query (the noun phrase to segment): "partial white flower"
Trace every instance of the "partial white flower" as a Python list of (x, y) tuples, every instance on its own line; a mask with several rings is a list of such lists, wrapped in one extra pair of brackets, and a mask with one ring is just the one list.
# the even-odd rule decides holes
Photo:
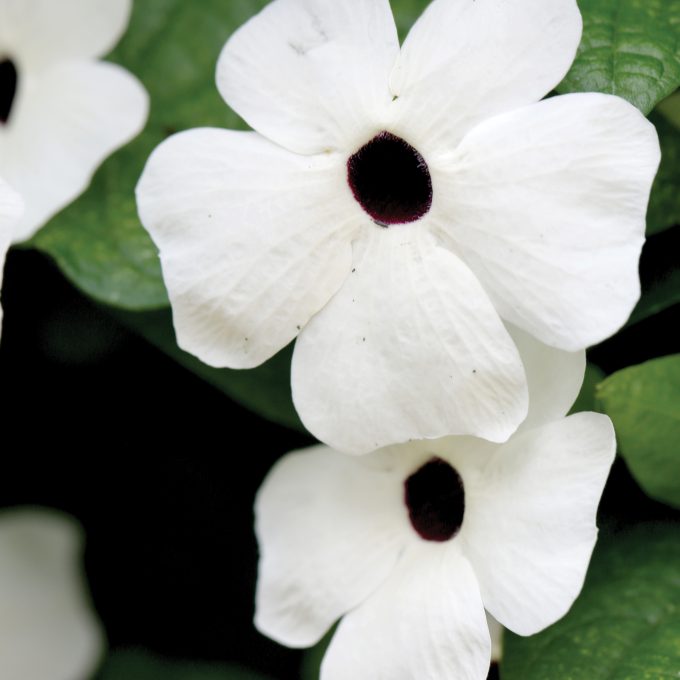
[[(0, 287), (1, 289), (4, 269), (5, 258), (13, 237), (16, 226), (23, 211), (23, 202), (20, 196), (13, 190), (0, 178)], [(2, 310), (0, 307), (0, 327), (2, 322)]]
[(96, 667), (103, 648), (103, 633), (89, 603), (82, 568), (82, 537), (80, 528), (69, 518), (51, 511), (35, 509), (13, 509), (0, 512), (0, 680), (89, 680)]
[(248, 133), (213, 129), (189, 130), (166, 141), (152, 154), (138, 188), (139, 215), (159, 247), (179, 344), (210, 365), (245, 369), (263, 362), (299, 334), (292, 365), (293, 398), (304, 424), (320, 439), (340, 450), (356, 453), (411, 439), (464, 433), (504, 442), (527, 414), (526, 380), (518, 352), (502, 321), (512, 323), (547, 344), (573, 352), (601, 340), (622, 326), (639, 295), (637, 264), (644, 235), (646, 205), (659, 158), (657, 133), (640, 112), (620, 98), (601, 94), (575, 94), (538, 101), (561, 81), (573, 60), (582, 30), (576, 0), (435, 0), (416, 23), (401, 49), (388, 0), (275, 0), (229, 39), (218, 64), (217, 85), (227, 103), (257, 131)]
[(30, 237), (54, 215), (86, 190), (96, 169), (107, 156), (139, 133), (148, 117), (148, 97), (140, 82), (122, 67), (96, 60), (111, 50), (127, 27), (132, 0), (0, 0), (0, 174), (24, 197), (26, 209), (13, 240), (21, 241)]
[(542, 380), (539, 363), (529, 358), (530, 396), (540, 414), (502, 445), (464, 436), (396, 445), (362, 457), (350, 457), (321, 445), (289, 454), (276, 464), (258, 492), (255, 509), (260, 555), (255, 621), (259, 631), (290, 647), (312, 646), (342, 616), (322, 666), (321, 680), (373, 679), (390, 680), (484, 680), (494, 655), (485, 610), (501, 624), (519, 635), (532, 635), (564, 616), (580, 592), (597, 535), (596, 511), (615, 452), (615, 438), (610, 419), (597, 413), (548, 413), (542, 404), (563, 399), (555, 385), (563, 369), (552, 369), (553, 383)]

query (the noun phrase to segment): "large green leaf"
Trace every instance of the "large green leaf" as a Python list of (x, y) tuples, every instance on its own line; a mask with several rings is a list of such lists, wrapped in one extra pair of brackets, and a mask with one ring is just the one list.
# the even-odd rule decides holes
[(134, 188), (150, 153), (164, 138), (176, 131), (199, 126), (243, 127), (238, 117), (227, 108), (216, 89), (214, 77), (217, 58), (228, 36), (252, 14), (265, 4), (265, 0), (240, 0), (236, 2), (213, 0), (190, 2), (183, 0), (146, 0), (136, 3), (128, 32), (110, 59), (123, 65), (140, 78), (150, 93), (152, 105), (148, 125), (140, 136), (103, 165), (86, 194), (54, 219), (48, 226), (38, 233), (31, 243), (54, 257), (61, 268), (73, 282), (93, 298), (126, 309), (147, 309), (160, 307), (168, 304), (155, 247), (139, 223), (134, 194)]
[(245, 668), (234, 666), (225, 666), (214, 664), (183, 662), (173, 662), (156, 657), (141, 651), (128, 650), (113, 653), (105, 662), (96, 680), (266, 680), (263, 676)]
[(654, 113), (649, 117), (655, 125), (659, 134), (662, 153), (662, 158), (659, 170), (653, 185), (647, 216), (647, 235), (657, 233), (680, 223), (680, 129), (661, 115)]
[(571, 92), (596, 91), (615, 94), (627, 99), (645, 113), (649, 113), (658, 102), (673, 92), (680, 84), (680, 2), (676, 0), (578, 0), (584, 21), (584, 34), (575, 62), (557, 91), (564, 93)]
[(293, 405), (290, 384), (290, 366), (292, 354), (292, 344), (284, 349), (268, 361), (254, 369), (246, 370), (216, 369), (206, 365), (177, 346), (170, 310), (163, 310), (144, 312), (114, 312), (115, 317), (182, 365), (225, 393), (231, 398), (269, 420), (305, 432)]
[(629, 326), (639, 322), (671, 307), (676, 304), (680, 303), (680, 262), (678, 267), (671, 271), (665, 276), (654, 282), (643, 294), (632, 313), (628, 323)]
[(680, 528), (676, 525), (642, 525), (625, 534), (611, 536), (596, 549), (583, 592), (567, 616), (559, 622), (536, 636), (523, 638), (509, 634), (505, 637), (504, 654), (501, 676), (504, 680), (676, 680), (680, 671)]
[(607, 378), (597, 389), (597, 398), (606, 413), (611, 417), (616, 429), (620, 452), (625, 459), (633, 475), (647, 493), (655, 498), (680, 507), (680, 353), (624, 369)]

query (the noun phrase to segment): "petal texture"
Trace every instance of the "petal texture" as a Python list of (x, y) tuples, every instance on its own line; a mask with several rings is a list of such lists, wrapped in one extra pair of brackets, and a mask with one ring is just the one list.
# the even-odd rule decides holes
[(30, 0), (0, 0), (0, 53), (5, 53), (25, 67), (48, 66), (56, 59), (87, 58), (102, 56), (109, 52), (118, 41), (127, 26), (132, 4), (131, 0)]
[(340, 286), (351, 270), (351, 237), (364, 215), (355, 204), (344, 177), (344, 162), (332, 155), (305, 157), (290, 153), (254, 133), (203, 129), (185, 132), (168, 139), (152, 154), (136, 191), (141, 219), (160, 250), (165, 282), (170, 295), (179, 345), (211, 365), (244, 368), (258, 365), (290, 342)]
[(521, 635), (531, 635), (554, 623), (568, 611), (581, 589), (597, 534), (596, 511), (616, 450), (614, 430), (607, 416), (593, 413), (579, 413), (533, 430), (517, 434), (505, 445), (498, 447), (487, 446), (488, 459), (481, 476), (464, 478), (466, 486), (466, 510), (460, 537), (465, 555), (471, 562), (479, 583), (485, 607), (502, 625)]
[(568, 352), (551, 347), (540, 342), (530, 335), (509, 324), (505, 324), (519, 351), (524, 367), (527, 379), (529, 394), (529, 412), (521, 427), (527, 429), (556, 420), (566, 415), (578, 397), (584, 378), (586, 363), (586, 351)]
[(353, 272), (333, 300), (315, 316), (297, 340), (292, 367), (293, 400), (304, 423), (313, 434), (336, 449), (351, 453), (366, 453), (382, 446), (415, 438), (430, 438), (451, 434), (473, 434), (497, 441), (506, 440), (526, 415), (527, 401), (525, 377), (517, 351), (486, 295), (468, 269), (452, 253), (439, 247), (419, 226), (401, 225), (384, 230), (371, 224), (356, 244)]
[(365, 466), (362, 459), (344, 456), (321, 446), (286, 455), (272, 470), (258, 493), (256, 504), (256, 531), (260, 547), (260, 558), (255, 621), (259, 631), (290, 647), (309, 646), (317, 642), (339, 617), (365, 600), (389, 575), (408, 536), (408, 518), (403, 503), (400, 479), (389, 470)]
[(435, 0), (425, 11), (409, 33), (391, 78), (391, 90), (396, 97), (394, 131), (416, 145), (422, 153), (436, 153), (453, 148), (467, 131), (486, 118), (539, 100), (561, 81), (573, 61), (581, 36), (581, 17), (575, 0)]
[(456, 152), (449, 157), (446, 170), (436, 176), (441, 183), (438, 223), (484, 286), (502, 317), (548, 344), (572, 351), (597, 343), (621, 328), (639, 297), (638, 260), (644, 238), (646, 205), (660, 156), (658, 140), (654, 127), (632, 105), (616, 97), (599, 94), (576, 94), (553, 98), (482, 123), (463, 140)]
[(332, 640), (322, 664), (320, 680), (346, 680), (350, 678), (369, 678), (377, 680), (449, 680), (479, 680), (487, 675), (490, 658), (490, 637), (484, 610), (475, 577), (467, 561), (453, 545), (420, 545), (412, 546), (400, 560), (389, 581), (364, 603), (344, 617)]
[(25, 198), (26, 210), (17, 228), (15, 242), (27, 239), (51, 217), (84, 191), (99, 164), (111, 153), (138, 134), (147, 118), (148, 97), (140, 83), (124, 69), (112, 64), (83, 62), (62, 62), (39, 74), (29, 74), (21, 84), (9, 123), (0, 130), (0, 173)]
[(289, 149), (301, 153), (315, 153), (330, 149), (355, 150), (384, 127), (381, 123), (391, 99), (388, 85), (389, 75), (398, 53), (399, 43), (388, 0), (355, 0), (351, 3), (332, 0), (274, 0), (266, 8), (237, 31), (226, 45), (218, 63), (217, 85), (226, 102), (258, 132)]
[(43, 510), (4, 511), (0, 517), (0, 648), (0, 673), (3, 678), (27, 680), (86, 680), (91, 676), (102, 650), (102, 631), (89, 606), (79, 563), (81, 550), (79, 533), (75, 524), (60, 516)]

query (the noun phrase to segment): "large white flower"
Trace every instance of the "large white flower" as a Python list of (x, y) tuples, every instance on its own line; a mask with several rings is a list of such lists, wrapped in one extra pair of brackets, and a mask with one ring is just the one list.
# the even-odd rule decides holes
[(147, 116), (149, 98), (140, 83), (122, 67), (95, 60), (110, 51), (126, 28), (132, 0), (0, 0), (0, 174), (25, 198), (26, 210), (16, 230), (14, 241), (21, 241), (30, 237), (49, 219), (84, 191), (98, 165), (113, 151), (134, 137), (142, 128)]
[(27, 508), (4, 510), (0, 514), (0, 680), (86, 680), (91, 677), (102, 651), (103, 633), (89, 603), (80, 562), (82, 557), (82, 539), (79, 527), (70, 519), (51, 511)]
[(578, 93), (537, 102), (563, 78), (573, 60), (582, 30), (576, 0), (434, 0), (400, 47), (388, 0), (275, 0), (229, 39), (218, 64), (217, 84), (224, 98), (257, 132), (193, 129), (165, 141), (152, 155), (138, 187), (139, 214), (159, 248), (179, 344), (211, 365), (244, 368), (260, 364), (298, 335), (292, 366), (293, 398), (304, 424), (321, 440), (341, 450), (358, 453), (409, 439), (468, 434), (504, 442), (527, 414), (527, 394), (522, 362), (502, 320), (512, 323), (552, 346), (574, 351), (601, 340), (622, 326), (639, 295), (637, 264), (644, 233), (646, 204), (660, 154), (655, 130), (638, 111), (619, 97)]
[(256, 498), (256, 529), (260, 550), (255, 622), (260, 631), (288, 647), (312, 646), (342, 616), (322, 666), (321, 680), (481, 680), (487, 676), (492, 649), (485, 609), (504, 626), (521, 635), (531, 635), (563, 617), (580, 591), (596, 537), (596, 510), (615, 452), (615, 436), (608, 417), (590, 412), (563, 417), (583, 373), (546, 349), (528, 356), (531, 420), (502, 445), (464, 436), (391, 446), (363, 457), (350, 457), (322, 445), (289, 454), (275, 465)]

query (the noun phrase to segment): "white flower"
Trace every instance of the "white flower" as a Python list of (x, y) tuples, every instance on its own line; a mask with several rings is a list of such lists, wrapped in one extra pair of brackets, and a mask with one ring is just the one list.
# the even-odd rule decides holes
[(24, 508), (3, 511), (0, 515), (0, 680), (89, 680), (102, 652), (103, 632), (89, 605), (80, 561), (82, 557), (82, 541), (80, 529), (71, 519), (51, 511)]
[[(393, 446), (363, 457), (350, 457), (321, 445), (289, 454), (275, 465), (256, 498), (256, 529), (260, 550), (255, 622), (260, 631), (283, 644), (297, 648), (315, 644), (333, 623), (342, 618), (322, 664), (321, 680), (484, 680), (490, 664), (492, 648), (485, 609), (504, 626), (520, 635), (532, 635), (565, 615), (580, 591), (597, 534), (596, 510), (615, 452), (614, 432), (608, 417), (590, 412), (563, 417), (577, 381), (568, 377), (568, 363), (554, 367), (564, 358), (546, 348), (527, 357), (531, 398), (540, 412), (531, 407), (532, 424), (523, 426), (505, 445), (468, 437), (452, 437)], [(562, 378), (568, 378), (571, 384), (566, 390)]]
[(134, 137), (142, 128), (147, 116), (148, 102), (146, 91), (132, 75), (119, 66), (95, 60), (112, 49), (127, 26), (132, 0), (0, 0), (0, 174), (25, 198), (26, 210), (16, 230), (15, 241), (25, 240), (86, 189), (97, 166), (113, 151)]
[(639, 111), (618, 97), (581, 93), (537, 101), (561, 81), (573, 60), (582, 31), (576, 0), (434, 0), (400, 47), (388, 0), (275, 0), (229, 39), (218, 64), (217, 84), (224, 98), (257, 132), (199, 129), (181, 133), (163, 143), (151, 157), (137, 190), (140, 216), (159, 248), (179, 344), (210, 365), (244, 368), (260, 364), (298, 335), (292, 366), (293, 399), (304, 423), (316, 437), (343, 451), (359, 453), (408, 439), (467, 434), (505, 441), (527, 414), (524, 367), (502, 321), (513, 323), (548, 344), (574, 352), (604, 338), (622, 326), (639, 295), (637, 264), (644, 233), (646, 203), (660, 156), (656, 132)]
[[(16, 226), (23, 211), (23, 202), (20, 196), (14, 191), (0, 178), (0, 288), (2, 285), (5, 258), (13, 237)], [(0, 326), (2, 322), (2, 310), (0, 307)]]

